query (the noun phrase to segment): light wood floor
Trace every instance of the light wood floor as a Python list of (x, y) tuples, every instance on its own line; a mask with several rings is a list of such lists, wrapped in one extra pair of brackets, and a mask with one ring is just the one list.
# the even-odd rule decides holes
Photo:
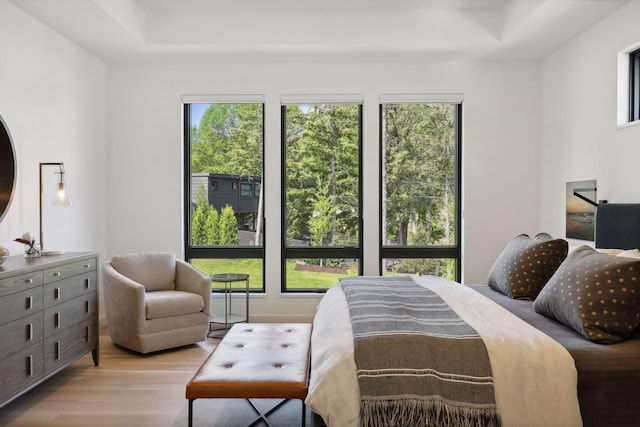
[(48, 426), (120, 426), (153, 427), (172, 426), (186, 405), (185, 386), (198, 368), (215, 347), (219, 339), (210, 338), (204, 342), (174, 350), (160, 352), (145, 356), (130, 352), (114, 345), (111, 340), (106, 329), (102, 329), (100, 336), (100, 367), (95, 367), (90, 353), (86, 355), (56, 375), (7, 405), (0, 409), (0, 426), (25, 427)]

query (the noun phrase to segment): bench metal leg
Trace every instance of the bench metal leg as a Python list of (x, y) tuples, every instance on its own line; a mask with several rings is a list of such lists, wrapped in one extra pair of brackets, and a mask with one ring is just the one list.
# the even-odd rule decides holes
[[(258, 417), (248, 425), (251, 427), (262, 421), (269, 427), (273, 427), (272, 426), (267, 417), (270, 415), (287, 402), (288, 402), (288, 398), (281, 401), (266, 412), (262, 413), (250, 399), (246, 399), (250, 404), (254, 410), (258, 415)], [(301, 417), (301, 426), (304, 427), (306, 426), (306, 407), (305, 403), (303, 399), (301, 399), (302, 408)]]
[(189, 399), (188, 412), (188, 427), (192, 427), (193, 425), (193, 403), (194, 399)]
[(269, 427), (273, 427), (267, 418), (267, 417), (288, 401), (287, 398), (281, 401), (266, 412), (262, 413), (250, 399), (246, 399), (250, 404), (257, 414), (259, 414), (257, 418), (249, 424), (249, 427), (253, 426), (262, 420)]
[[(247, 398), (247, 401), (258, 415), (248, 426), (251, 427), (262, 421), (269, 427), (273, 427), (269, 421), (267, 417), (269, 416), (288, 401), (288, 399), (284, 399), (272, 407), (264, 413), (258, 409), (251, 399)], [(188, 427), (193, 427), (193, 404), (195, 399), (188, 399)], [(306, 406), (304, 400), (305, 399), (301, 399), (302, 408), (301, 417), (301, 426), (306, 427)]]

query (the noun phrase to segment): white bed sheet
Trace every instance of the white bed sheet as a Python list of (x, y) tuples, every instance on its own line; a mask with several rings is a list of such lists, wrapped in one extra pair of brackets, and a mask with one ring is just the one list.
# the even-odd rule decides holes
[[(483, 337), (490, 359), (495, 383), (494, 388), (496, 404), (504, 426), (556, 426), (569, 427), (582, 425), (577, 395), (577, 374), (572, 357), (560, 344), (477, 292), (461, 284), (444, 279), (431, 277), (417, 278), (418, 283), (435, 291), (470, 325)], [(315, 315), (311, 342), (312, 352), (309, 391), (305, 402), (330, 427), (358, 426), (360, 395), (353, 352), (353, 339), (347, 303), (341, 286), (336, 285), (327, 292), (319, 304)]]

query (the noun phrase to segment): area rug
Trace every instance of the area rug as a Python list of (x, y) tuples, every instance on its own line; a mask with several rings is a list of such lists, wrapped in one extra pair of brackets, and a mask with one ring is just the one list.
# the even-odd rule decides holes
[[(245, 427), (255, 420), (258, 416), (248, 402), (243, 399), (195, 399), (193, 406), (193, 427)], [(301, 420), (302, 404), (300, 400), (289, 400), (268, 417), (270, 424), (275, 427), (284, 427), (301, 426)], [(251, 399), (260, 410), (265, 412), (278, 403), (281, 399)], [(185, 405), (173, 427), (188, 427), (188, 401), (185, 400)], [(305, 412), (306, 416), (306, 426), (314, 427), (324, 425), (308, 408)], [(254, 425), (259, 427), (267, 425), (262, 421)]]

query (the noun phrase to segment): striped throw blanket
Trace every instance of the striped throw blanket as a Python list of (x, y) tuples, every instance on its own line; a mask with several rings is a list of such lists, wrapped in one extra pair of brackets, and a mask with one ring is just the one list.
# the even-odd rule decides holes
[(500, 421), (495, 402), (492, 373), (488, 354), (483, 340), (474, 329), (465, 322), (434, 292), (421, 286), (410, 277), (355, 277), (340, 280), (348, 302), (354, 337), (354, 353), (361, 396), (360, 425), (364, 427), (395, 426), (500, 426)]

